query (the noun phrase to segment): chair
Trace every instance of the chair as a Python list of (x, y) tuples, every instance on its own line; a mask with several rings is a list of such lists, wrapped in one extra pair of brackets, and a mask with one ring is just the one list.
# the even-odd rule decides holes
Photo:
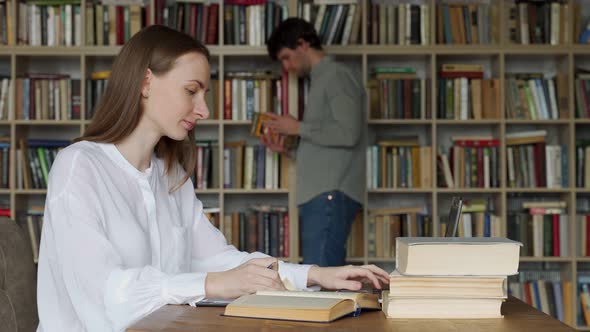
[(28, 332), (37, 330), (38, 320), (36, 294), (36, 267), (33, 261), (30, 241), (26, 232), (13, 220), (0, 216), (0, 331), (13, 332)]

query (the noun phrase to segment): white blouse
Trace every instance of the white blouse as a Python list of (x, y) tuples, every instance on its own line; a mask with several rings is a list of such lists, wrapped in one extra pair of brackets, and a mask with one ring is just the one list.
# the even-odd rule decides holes
[[(164, 162), (154, 156), (149, 169), (142, 173), (131, 165), (113, 144), (103, 144), (84, 141), (73, 144), (59, 153), (51, 169), (46, 200), (38, 270), (38, 305), (40, 321), (38, 331), (120, 331), (164, 305), (192, 303), (204, 298), (207, 272), (224, 271), (235, 267), (255, 257), (268, 257), (261, 253), (245, 253), (228, 244), (221, 232), (212, 225), (203, 213), (202, 202), (195, 197), (193, 185), (190, 179), (175, 192), (169, 193), (169, 177), (164, 175)], [(299, 289), (306, 289), (309, 266), (281, 262), (278, 269), (282, 279), (287, 278)]]

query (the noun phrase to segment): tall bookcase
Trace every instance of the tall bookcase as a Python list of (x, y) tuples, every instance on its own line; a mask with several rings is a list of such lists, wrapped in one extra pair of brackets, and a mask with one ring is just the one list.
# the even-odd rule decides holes
[[(359, 0), (362, 16), (360, 44), (354, 45), (325, 47), (326, 52), (358, 71), (366, 86), (374, 66), (387, 66), (416, 67), (419, 77), (428, 78), (431, 119), (395, 120), (368, 119), (369, 144), (375, 144), (375, 134), (391, 132), (418, 134), (423, 144), (432, 146), (431, 163), (432, 188), (406, 189), (371, 189), (366, 192), (364, 202), (364, 255), (360, 257), (348, 257), (350, 263), (362, 263), (393, 264), (395, 259), (369, 258), (367, 253), (368, 209), (426, 205), (432, 217), (434, 236), (440, 235), (439, 217), (447, 214), (451, 196), (459, 194), (467, 198), (491, 198), (494, 203), (494, 211), (502, 219), (501, 234), (506, 235), (509, 202), (524, 197), (545, 197), (566, 200), (569, 217), (569, 257), (521, 257), (521, 264), (534, 263), (553, 263), (559, 266), (562, 280), (570, 280), (576, 286), (578, 273), (586, 263), (590, 263), (590, 257), (579, 257), (577, 249), (578, 229), (576, 215), (578, 200), (590, 198), (590, 190), (575, 187), (575, 142), (577, 138), (589, 138), (590, 119), (575, 119), (574, 79), (576, 66), (590, 67), (590, 45), (577, 45), (577, 36), (573, 36), (573, 19), (565, 26), (570, 42), (562, 45), (519, 45), (508, 42), (508, 24), (507, 1), (499, 0), (480, 1), (498, 6), (497, 28), (498, 42), (490, 45), (445, 45), (436, 43), (436, 17), (434, 9), (439, 0), (407, 1), (430, 5), (429, 25), (431, 42), (426, 45), (374, 45), (368, 42), (367, 23), (369, 0)], [(0, 120), (0, 134), (10, 136), (10, 189), (0, 189), (0, 197), (10, 201), (11, 216), (15, 216), (32, 205), (43, 204), (46, 190), (18, 190), (15, 185), (15, 149), (20, 138), (47, 138), (70, 139), (81, 135), (90, 121), (85, 118), (85, 81), (92, 71), (108, 69), (121, 46), (89, 46), (55, 47), (9, 45), (0, 47), (0, 73), (9, 74), (12, 79), (25, 72), (65, 72), (81, 80), (81, 120)], [(488, 77), (499, 78), (501, 114), (498, 119), (474, 120), (437, 120), (437, 80), (439, 68), (442, 63), (484, 63)], [(535, 188), (509, 188), (507, 184), (506, 133), (530, 129), (547, 129), (549, 141), (567, 145), (569, 186), (559, 189)], [(463, 135), (491, 134), (500, 140), (499, 166), (500, 186), (496, 188), (449, 189), (437, 182), (437, 146), (446, 144), (449, 136), (456, 133)], [(505, 110), (505, 74), (518, 71), (563, 73), (568, 77), (568, 117), (555, 120), (517, 120), (507, 118)], [(290, 219), (290, 256), (283, 259), (293, 262), (300, 262), (299, 252), (298, 217), (294, 194), (296, 190), (294, 166), (292, 162), (289, 168), (289, 189), (272, 190), (219, 189), (196, 190), (196, 195), (208, 206), (219, 206), (221, 215), (245, 209), (251, 204), (264, 203), (287, 205)], [(217, 71), (219, 81), (223, 83), (224, 73), (234, 70), (253, 70), (262, 68), (280, 72), (279, 64), (270, 62), (264, 46), (246, 46), (224, 45), (223, 1), (220, 1), (218, 28), (219, 36), (217, 45), (208, 45), (212, 55), (212, 69)], [(196, 131), (198, 139), (215, 139), (222, 148), (226, 141), (245, 138), (251, 143), (257, 142), (248, 137), (249, 122), (213, 119), (199, 122)], [(297, 78), (289, 75), (289, 112), (296, 116), (298, 104), (298, 89)], [(567, 323), (581, 330), (590, 331), (589, 327), (577, 326), (577, 315), (580, 311), (577, 287), (573, 286), (572, 297), (575, 320)], [(568, 0), (571, 19), (575, 13), (572, 4), (580, 2), (585, 20), (590, 16), (587, 1)], [(298, 0), (287, 0), (290, 17), (298, 14)], [(217, 113), (222, 114), (224, 90), (220, 90)], [(153, 23), (155, 0), (147, 1)], [(11, 7), (11, 17), (18, 17), (16, 6)], [(219, 175), (223, 177), (223, 163), (219, 162)], [(223, 161), (221, 148), (216, 157)], [(15, 25), (12, 30), (14, 41), (17, 32)], [(81, 0), (81, 9), (90, 1)], [(14, 119), (15, 110), (11, 108), (10, 113)], [(83, 33), (81, 45), (86, 45)], [(82, 27), (86, 16), (81, 15)]]

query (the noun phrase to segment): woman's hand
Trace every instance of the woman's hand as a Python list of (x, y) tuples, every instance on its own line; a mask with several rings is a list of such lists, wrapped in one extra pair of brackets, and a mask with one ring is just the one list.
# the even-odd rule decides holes
[(360, 290), (363, 283), (371, 283), (374, 288), (381, 289), (383, 284), (389, 284), (390, 277), (389, 273), (374, 265), (367, 265), (359, 266), (347, 265), (349, 266), (331, 267), (324, 267), (312, 266), (309, 271), (308, 276), (308, 286), (318, 285), (326, 289), (337, 289)]
[[(278, 271), (278, 262), (276, 258), (269, 257), (267, 258), (261, 258), (253, 259), (233, 269), (222, 272), (211, 272), (207, 274), (205, 285), (205, 295), (209, 298), (220, 298), (229, 299), (236, 298), (243, 295), (254, 293), (259, 290), (286, 290), (280, 278)], [(267, 267), (274, 263), (273, 270)]]

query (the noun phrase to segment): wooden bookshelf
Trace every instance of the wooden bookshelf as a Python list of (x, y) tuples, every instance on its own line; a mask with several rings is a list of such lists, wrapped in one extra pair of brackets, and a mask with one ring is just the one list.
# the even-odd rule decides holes
[[(424, 69), (423, 78), (430, 78), (431, 119), (367, 119), (369, 132), (386, 132), (393, 129), (417, 128), (425, 132), (433, 151), (431, 157), (433, 188), (399, 189), (377, 188), (367, 190), (364, 201), (364, 257), (349, 257), (349, 263), (367, 264), (394, 263), (392, 258), (369, 258), (367, 253), (368, 209), (386, 206), (387, 202), (406, 199), (428, 206), (431, 216), (434, 235), (439, 235), (440, 226), (439, 217), (448, 214), (444, 209), (445, 202), (455, 193), (467, 197), (490, 197), (498, 203), (495, 211), (502, 220), (502, 232), (505, 237), (507, 227), (508, 201), (511, 195), (520, 194), (530, 197), (541, 195), (563, 199), (568, 202), (570, 247), (574, 249), (578, 240), (575, 230), (576, 204), (579, 198), (590, 196), (590, 189), (575, 188), (575, 141), (579, 134), (590, 129), (590, 119), (575, 119), (574, 79), (576, 67), (581, 58), (590, 55), (590, 45), (578, 45), (576, 37), (569, 39), (570, 43), (559, 45), (517, 45), (509, 42), (506, 31), (500, 31), (498, 43), (487, 45), (448, 45), (432, 43), (425, 45), (374, 45), (367, 42), (367, 11), (369, 0), (359, 0), (362, 10), (361, 38), (358, 45), (324, 47), (327, 53), (346, 63), (356, 63), (366, 87), (374, 61), (397, 64), (419, 57)], [(43, 201), (46, 189), (19, 189), (15, 188), (16, 178), (15, 148), (19, 138), (35, 137), (47, 132), (63, 135), (64, 130), (71, 139), (81, 135), (90, 121), (86, 117), (85, 86), (92, 61), (97, 58), (113, 59), (122, 46), (82, 46), (60, 47), (9, 45), (0, 47), (0, 66), (8, 63), (9, 74), (13, 80), (21, 73), (20, 60), (58, 63), (65, 61), (78, 63), (78, 72), (81, 83), (81, 120), (14, 120), (14, 109), (10, 110), (11, 120), (0, 120), (0, 133), (8, 135), (11, 139), (10, 166), (10, 189), (0, 189), (0, 196), (9, 198), (11, 214), (15, 216), (34, 201)], [(507, 186), (506, 135), (512, 129), (528, 126), (539, 128), (555, 128), (563, 137), (561, 142), (568, 147), (569, 186), (560, 189), (537, 188), (511, 188)], [(445, 120), (436, 118), (437, 97), (436, 92), (439, 65), (449, 60), (459, 62), (471, 59), (496, 63), (491, 76), (499, 79), (501, 112), (499, 119), (469, 120)], [(505, 110), (505, 74), (510, 72), (510, 64), (524, 59), (541, 62), (547, 59), (568, 76), (569, 86), (569, 117), (556, 120), (520, 120), (507, 118)], [(436, 149), (442, 141), (441, 135), (456, 129), (486, 129), (500, 139), (498, 176), (500, 186), (496, 188), (445, 188), (436, 183)], [(288, 207), (290, 223), (290, 256), (284, 260), (300, 263), (298, 217), (294, 194), (296, 189), (294, 163), (289, 168), (289, 189), (266, 190), (262, 189), (231, 189), (223, 188), (195, 190), (196, 194), (205, 201), (213, 202), (219, 206), (221, 216), (228, 212), (232, 202), (255, 202), (266, 203), (268, 199), (279, 201)], [(213, 67), (218, 71), (218, 79), (222, 81), (229, 63), (234, 67), (242, 61), (254, 61), (264, 65), (269, 62), (265, 46), (224, 45), (223, 5), (221, 0), (219, 10), (218, 43), (209, 46)], [(212, 132), (220, 147), (236, 132), (245, 132), (249, 122), (213, 119), (200, 122), (196, 131), (198, 136), (200, 128), (208, 133)], [(563, 278), (577, 285), (578, 263), (590, 263), (590, 257), (579, 257), (576, 253), (570, 257), (521, 257), (521, 263), (560, 263)], [(292, 115), (297, 115), (297, 78), (289, 75), (289, 109)], [(499, 7), (500, 28), (507, 29), (506, 0), (488, 0)], [(576, 326), (578, 306), (577, 288), (573, 287), (574, 321), (567, 323), (584, 331), (590, 331), (590, 327)], [(436, 22), (432, 9), (429, 20), (431, 40), (435, 40)], [(288, 0), (290, 17), (297, 15), (298, 0)], [(217, 113), (222, 115), (223, 94), (220, 90)], [(442, 0), (421, 0), (432, 8)], [(154, 20), (154, 1), (149, 2), (152, 23)], [(18, 17), (16, 6), (12, 6), (12, 17)], [(223, 163), (219, 162), (219, 174), (223, 178)], [(81, 15), (82, 27), (85, 27), (85, 15)], [(224, 160), (221, 148), (217, 159)], [(81, 8), (85, 8), (87, 0), (81, 0)], [(572, 6), (578, 0), (565, 0)], [(82, 32), (82, 45), (87, 45)], [(567, 28), (571, 36), (571, 21)], [(574, 14), (570, 5), (570, 14)]]

